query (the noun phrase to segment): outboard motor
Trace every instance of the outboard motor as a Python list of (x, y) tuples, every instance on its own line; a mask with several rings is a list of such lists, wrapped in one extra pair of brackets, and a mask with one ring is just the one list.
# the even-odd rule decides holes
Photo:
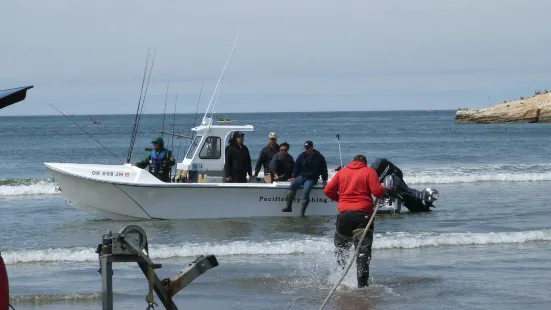
[(437, 189), (427, 188), (422, 191), (410, 188), (403, 179), (403, 175), (402, 171), (388, 160), (384, 158), (377, 158), (371, 165), (370, 167), (376, 170), (378, 176), (381, 183), (384, 183), (389, 193), (389, 198), (390, 204), (396, 203), (398, 204), (397, 208), (400, 209), (400, 200), (403, 201), (404, 206), (412, 212), (429, 212), (431, 207), (434, 207), (433, 204), (439, 197)]

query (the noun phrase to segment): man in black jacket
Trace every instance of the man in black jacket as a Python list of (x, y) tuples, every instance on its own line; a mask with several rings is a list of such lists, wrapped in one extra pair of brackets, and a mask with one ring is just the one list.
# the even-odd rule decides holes
[(274, 181), (286, 181), (291, 178), (294, 170), (294, 161), (293, 157), (289, 153), (289, 143), (283, 142), (280, 146), (279, 153), (273, 156), (272, 160), (270, 163), (270, 172), (272, 176)]
[(272, 183), (272, 178), (270, 172), (269, 166), (271, 161), (275, 154), (277, 154), (280, 146), (277, 143), (277, 136), (275, 132), (270, 132), (269, 137), (269, 142), (260, 152), (257, 161), (254, 174), (254, 178), (257, 177), (262, 167), (264, 168), (264, 179), (265, 183)]
[(243, 138), (244, 134), (241, 132), (234, 132), (230, 143), (225, 150), (225, 156), (224, 173), (226, 182), (237, 183), (247, 183), (247, 173), (252, 180), (252, 169), (250, 153), (247, 147), (243, 143)]
[(328, 177), (328, 171), (325, 157), (318, 151), (313, 148), (313, 141), (306, 141), (304, 145), (304, 152), (297, 157), (294, 167), (293, 177), (288, 181), (292, 181), (287, 197), (287, 207), (281, 210), (284, 212), (292, 212), (292, 206), (297, 190), (303, 185), (303, 195), (300, 215), (304, 216), (305, 211), (310, 201), (309, 196), (312, 187), (317, 184), (319, 177), (321, 176), (324, 188), (327, 183)]

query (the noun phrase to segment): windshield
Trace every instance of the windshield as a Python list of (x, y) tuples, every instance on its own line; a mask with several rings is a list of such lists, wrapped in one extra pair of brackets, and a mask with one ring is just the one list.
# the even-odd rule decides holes
[(202, 137), (203, 136), (197, 135), (193, 140), (187, 153), (186, 156), (187, 159), (192, 159), (194, 154), (197, 149), (199, 143)]

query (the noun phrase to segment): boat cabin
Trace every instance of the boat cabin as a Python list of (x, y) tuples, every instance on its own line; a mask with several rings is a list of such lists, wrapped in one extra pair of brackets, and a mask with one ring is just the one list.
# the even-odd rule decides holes
[(253, 125), (224, 125), (212, 124), (212, 119), (204, 117), (200, 125), (190, 129), (196, 133), (186, 154), (182, 162), (177, 164), (177, 174), (174, 182), (203, 183), (220, 183), (224, 182), (225, 149), (235, 131), (247, 132), (254, 131)]

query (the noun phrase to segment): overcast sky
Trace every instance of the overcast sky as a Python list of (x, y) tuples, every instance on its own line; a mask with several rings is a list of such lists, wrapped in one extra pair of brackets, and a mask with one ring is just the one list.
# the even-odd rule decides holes
[(163, 113), (166, 87), (170, 79), (168, 111), (174, 110), (174, 94), (178, 93), (177, 113), (194, 112), (202, 82), (204, 86), (200, 109), (204, 112), (238, 31), (240, 36), (225, 73), (216, 112), (364, 110), (455, 109), (459, 107), (484, 107), (505, 100), (533, 94), (534, 89), (551, 88), (551, 18), (551, 0), (455, 0), (389, 0), (337, 1), (311, 0), (247, 1), (179, 0), (147, 1), (1, 0), (0, 5), (0, 89), (34, 85), (25, 101), (1, 110), (0, 115), (58, 114), (46, 104), (52, 104), (67, 114), (103, 114), (136, 113), (147, 48), (157, 52), (146, 101), (145, 113)]

